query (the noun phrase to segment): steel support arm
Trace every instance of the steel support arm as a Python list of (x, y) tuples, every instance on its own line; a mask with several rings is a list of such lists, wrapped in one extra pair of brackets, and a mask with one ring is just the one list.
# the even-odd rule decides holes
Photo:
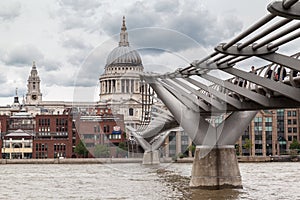
[(230, 116), (229, 116), (217, 127), (217, 131), (220, 136), (218, 141), (218, 145), (234, 145), (240, 136), (246, 129), (249, 125), (249, 124), (255, 116), (257, 113), (257, 111), (234, 111), (236, 112), (232, 112)]
[[(219, 110), (224, 110), (224, 105), (217, 101), (215, 99), (208, 96), (200, 92), (200, 91), (193, 88), (187, 84), (183, 83), (183, 82), (176, 79), (173, 79), (173, 81), (177, 83), (178, 84), (179, 84), (186, 89), (190, 91), (200, 98), (202, 99), (212, 106)], [(209, 107), (208, 109), (210, 109)]]
[(153, 78), (151, 77), (144, 77), (144, 78), (153, 89), (172, 114), (181, 127), (188, 133), (190, 137), (196, 145), (198, 144), (202, 144), (205, 137), (207, 131), (210, 126), (208, 122), (202, 117), (201, 117), (199, 112), (196, 112), (190, 109), (185, 105), (181, 102), (166, 89)]

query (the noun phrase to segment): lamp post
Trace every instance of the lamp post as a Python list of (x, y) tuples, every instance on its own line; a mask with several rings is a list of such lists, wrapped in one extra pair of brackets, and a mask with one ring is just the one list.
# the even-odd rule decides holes
[(134, 147), (135, 141), (133, 140), (131, 140), (132, 153), (132, 157), (134, 157)]

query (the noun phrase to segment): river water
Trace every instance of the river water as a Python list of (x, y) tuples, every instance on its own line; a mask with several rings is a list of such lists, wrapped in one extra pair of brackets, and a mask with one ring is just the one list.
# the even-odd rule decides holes
[(191, 199), (263, 199), (300, 199), (300, 163), (294, 163), (239, 163), (243, 181), (244, 189), (228, 190), (200, 190), (190, 189), (188, 186), (192, 165), (191, 163), (182, 163), (162, 164), (158, 167), (145, 167), (140, 164), (85, 164), (79, 165), (75, 164), (67, 165), (62, 164), (40, 165), (0, 165), (0, 199), (108, 199), (112, 200), (135, 199), (184, 199), (182, 200)]

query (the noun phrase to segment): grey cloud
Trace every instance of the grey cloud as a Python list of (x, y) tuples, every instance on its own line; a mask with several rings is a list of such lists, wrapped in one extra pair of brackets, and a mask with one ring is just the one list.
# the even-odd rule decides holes
[(73, 86), (88, 87), (97, 85), (99, 77), (104, 71), (105, 61), (107, 56), (107, 52), (102, 51), (103, 46), (100, 46), (89, 54), (87, 57), (80, 52), (75, 54), (69, 58), (69, 62), (72, 63), (72, 67), (68, 69), (64, 69), (64, 71), (68, 71), (68, 74), (65, 74), (65, 72), (59, 71), (55, 71), (47, 72), (48, 75), (41, 73), (43, 83), (49, 86), (56, 85), (67, 86), (65, 87)]
[(32, 63), (32, 61), (39, 61), (43, 59), (44, 57), (40, 50), (35, 47), (36, 46), (30, 45), (21, 45), (23, 46), (18, 46), (13, 49), (4, 56), (3, 60), (5, 64), (10, 65), (19, 66), (26, 65), (30, 63)]
[(7, 77), (2, 73), (0, 73), (0, 84), (6, 83), (7, 81)]
[(61, 63), (59, 61), (48, 59), (44, 58), (46, 59), (44, 59), (37, 63), (37, 65), (40, 69), (40, 67), (44, 69), (46, 71), (54, 71), (58, 70), (61, 66)]
[(161, 1), (156, 1), (154, 5), (154, 9), (158, 12), (162, 12), (164, 13), (169, 12), (173, 12), (177, 10), (179, 5), (179, 1), (177, 0), (159, 0)]
[[(148, 2), (137, 2), (131, 5), (126, 11), (126, 21), (129, 34), (129, 42), (145, 47), (156, 46), (175, 51), (187, 49), (196, 43), (192, 41), (195, 40), (200, 45), (206, 47), (211, 47), (216, 45), (226, 39), (231, 37), (242, 28), (242, 24), (240, 20), (232, 15), (228, 16), (226, 15), (218, 17), (216, 13), (212, 13), (203, 7), (199, 1), (187, 1), (178, 3), (177, 1), (172, 2), (168, 0), (165, 1), (152, 4)], [(110, 34), (115, 34), (120, 32), (122, 16), (120, 15), (107, 14), (108, 17), (103, 18), (102, 23), (104, 31), (105, 30)], [(157, 28), (156, 31), (148, 29), (146, 28), (148, 27), (161, 27), (161, 31)], [(136, 28), (143, 29), (144, 26), (148, 31), (141, 31), (131, 30)]]
[(14, 19), (20, 15), (21, 11), (21, 4), (19, 2), (15, 2), (8, 0), (4, 0), (0, 2), (0, 19), (9, 21)]
[(108, 12), (104, 14), (102, 19), (101, 22), (101, 27), (107, 34), (111, 36), (119, 33), (121, 28), (123, 15), (125, 15), (126, 19), (126, 25), (128, 30), (139, 28), (156, 26), (156, 25), (160, 19), (159, 18), (155, 13), (152, 7), (148, 7), (150, 6), (144, 2), (140, 2), (138, 1), (133, 4), (125, 10), (119, 13), (113, 13)]
[(69, 72), (67, 75), (65, 71), (51, 71), (46, 73), (42, 71), (39, 72), (41, 79), (42, 83), (46, 85), (47, 86), (51, 86), (56, 85), (69, 87), (70, 86), (74, 86), (74, 71), (69, 71)]
[[(11, 97), (15, 96), (15, 88), (11, 87), (11, 85), (7, 84), (1, 84), (1, 86), (0, 84), (1, 88), (4, 88), (0, 90), (0, 96), (3, 97)], [(24, 94), (26, 93), (26, 89), (24, 88), (18, 88), (18, 94)], [(19, 99), (19, 103), (20, 101), (22, 99)], [(13, 103), (13, 98), (12, 101)]]
[(111, 45), (109, 40), (108, 42), (104, 43), (93, 50), (86, 58), (78, 71), (77, 77), (75, 77), (75, 85), (77, 86), (81, 86), (86, 87), (95, 86), (98, 82), (99, 76), (104, 72), (104, 68), (106, 63), (106, 59), (110, 50)]
[(87, 55), (85, 52), (78, 52), (76, 53), (75, 53), (69, 56), (67, 60), (68, 60), (68, 62), (74, 66), (80, 66), (84, 61)]
[(60, 24), (62, 29), (65, 31), (66, 30), (81, 29), (85, 31), (90, 33), (99, 32), (99, 20), (96, 18), (81, 17), (80, 15), (66, 15), (62, 16), (60, 20), (61, 20)]
[(242, 26), (242, 22), (240, 21), (232, 15), (228, 16), (229, 15), (218, 16), (214, 13), (212, 13), (202, 7), (196, 2), (192, 1), (188, 3), (181, 5), (181, 11), (172, 17), (172, 19), (167, 22), (167, 26), (178, 31), (183, 33), (191, 37), (197, 41), (204, 46), (214, 46), (226, 39), (233, 36), (234, 33), (241, 30)]
[[(21, 80), (15, 81), (9, 80), (7, 76), (1, 73), (0, 76), (0, 86), (1, 88), (0, 93), (0, 97), (11, 97), (15, 96), (16, 91), (16, 87), (18, 88), (18, 92), (19, 96), (25, 94), (26, 94), (27, 89), (26, 87), (26, 83), (25, 81), (23, 85), (23, 80), (19, 79)], [(20, 98), (19, 100), (21, 100)], [(12, 100), (13, 102), (13, 99)]]
[(94, 14), (94, 10), (101, 6), (101, 2), (100, 2), (97, 0), (91, 0), (87, 1), (79, 0), (63, 0), (59, 1), (60, 6), (64, 7), (62, 8), (67, 8), (75, 11), (82, 12), (86, 13), (86, 14), (90, 15)]
[(82, 29), (89, 32), (94, 32), (98, 30), (98, 18), (97, 13), (96, 11), (100, 8), (101, 4), (99, 1), (88, 1), (74, 0), (76, 1), (71, 0), (68, 0), (64, 1), (60, 1), (59, 3), (60, 7), (57, 11), (57, 15), (51, 15), (57, 17), (61, 22), (61, 26), (63, 30)]
[(90, 49), (92, 48), (91, 45), (87, 44), (82, 38), (78, 38), (68, 37), (70, 38), (66, 38), (62, 43), (63, 46), (67, 48), (78, 49)]
[(42, 68), (47, 71), (51, 71), (59, 69), (61, 65), (59, 61), (54, 60), (47, 58), (45, 58), (41, 51), (39, 49), (32, 45), (24, 45), (22, 46), (18, 46), (13, 49), (9, 52), (4, 55), (2, 59), (6, 65), (8, 65), (18, 67), (29, 66), (27, 65), (31, 66), (32, 62), (36, 61), (38, 68)]
[(172, 52), (181, 50), (183, 49), (199, 47), (199, 43), (192, 38), (187, 35), (181, 33), (173, 30), (158, 28), (141, 28), (143, 29), (138, 29), (130, 31), (129, 32), (131, 44), (136, 48), (139, 49), (154, 49), (164, 51), (168, 51)]

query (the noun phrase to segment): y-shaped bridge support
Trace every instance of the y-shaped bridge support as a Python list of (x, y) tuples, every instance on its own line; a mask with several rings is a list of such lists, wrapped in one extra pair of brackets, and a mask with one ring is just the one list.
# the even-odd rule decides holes
[(170, 91), (170, 88), (167, 89), (160, 83), (152, 77), (143, 77), (151, 86), (169, 110), (180, 125), (189, 135), (197, 146), (194, 160), (190, 185), (191, 187), (217, 189), (226, 187), (229, 188), (238, 188), (242, 187), (241, 177), (236, 157), (234, 146), (239, 137), (247, 127), (257, 112), (253, 111), (233, 112), (219, 125), (217, 127), (208, 122), (200, 113), (199, 107), (187, 100), (187, 98), (179, 94), (176, 94), (175, 90)]
[(144, 150), (143, 160), (142, 164), (145, 165), (156, 165), (160, 164), (159, 156), (159, 152), (157, 149), (160, 147), (164, 140), (168, 135), (170, 131), (166, 131), (159, 135), (157, 139), (158, 140), (155, 140), (153, 144), (152, 144), (136, 132), (137, 131), (130, 127), (126, 127), (130, 129), (132, 133), (136, 140), (137, 140)]
[(161, 115), (165, 117), (164, 118), (159, 120), (155, 118), (151, 121), (146, 130), (140, 131), (138, 131), (128, 125), (127, 127), (132, 133), (136, 140), (137, 140), (144, 150), (143, 163), (141, 164), (146, 165), (156, 165), (160, 164), (158, 148), (162, 145), (164, 141), (171, 131), (174, 130), (174, 127), (178, 127), (178, 123), (172, 118), (166, 117), (165, 115)]
[(231, 188), (241, 188), (242, 184), (241, 177), (236, 156), (236, 151), (234, 145), (238, 138), (243, 132), (256, 114), (256, 111), (245, 111), (243, 112), (235, 112), (233, 113), (221, 123), (218, 127), (212, 128), (213, 132), (206, 132), (207, 135), (211, 134), (216, 136), (215, 145), (205, 145), (205, 142), (201, 145), (197, 145), (193, 164), (191, 181), (190, 182), (190, 186), (193, 187), (214, 189)]

